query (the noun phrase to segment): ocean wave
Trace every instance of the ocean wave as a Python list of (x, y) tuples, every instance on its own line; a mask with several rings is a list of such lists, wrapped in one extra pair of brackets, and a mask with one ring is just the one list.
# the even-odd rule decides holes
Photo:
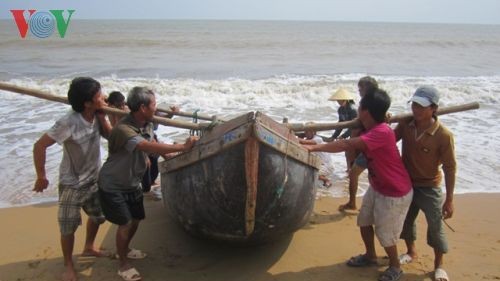
[[(278, 75), (260, 79), (245, 79), (236, 77), (225, 79), (196, 79), (192, 78), (168, 79), (146, 77), (120, 78), (119, 74), (96, 77), (101, 83), (105, 92), (117, 90), (127, 93), (133, 86), (149, 86), (156, 92), (159, 104), (179, 105), (184, 112), (198, 110), (202, 113), (231, 118), (249, 111), (262, 111), (278, 121), (287, 116), (290, 122), (334, 122), (337, 118), (337, 103), (326, 101), (333, 91), (341, 87), (357, 93), (357, 80), (365, 74), (359, 72), (334, 75)], [(456, 193), (481, 192), (500, 192), (497, 184), (500, 180), (496, 172), (499, 168), (500, 150), (491, 148), (500, 148), (500, 135), (490, 133), (500, 131), (500, 125), (497, 121), (500, 116), (500, 76), (447, 77), (401, 76), (375, 75), (381, 86), (390, 93), (392, 100), (391, 112), (395, 114), (409, 112), (408, 99), (419, 85), (434, 85), (442, 92), (441, 105), (446, 106), (477, 101), (482, 109), (443, 116), (441, 119), (456, 135), (456, 149), (459, 166)], [(32, 165), (32, 145), (40, 135), (52, 125), (55, 120), (69, 110), (68, 106), (0, 90), (0, 117), (3, 121), (0, 125), (0, 158), (4, 159), (0, 171), (0, 205), (25, 204), (53, 199), (57, 194), (55, 186), (61, 154), (60, 146), (51, 147), (47, 156), (47, 169), (52, 188), (42, 194), (31, 193), (34, 176)], [(60, 96), (66, 96), (70, 78), (66, 76), (52, 79), (30, 78), (11, 79), (5, 82), (21, 86), (50, 92)], [(345, 196), (345, 160), (343, 155), (336, 154), (332, 156), (336, 169), (337, 188), (329, 192), (330, 196)], [(165, 142), (182, 141), (187, 135), (188, 131), (162, 126), (159, 131), (160, 138)], [(332, 133), (327, 131), (321, 133), (327, 135)]]

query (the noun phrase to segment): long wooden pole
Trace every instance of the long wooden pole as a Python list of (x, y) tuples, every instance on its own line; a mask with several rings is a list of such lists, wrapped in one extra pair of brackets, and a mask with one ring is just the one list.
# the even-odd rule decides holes
[[(11, 84), (0, 82), (0, 89), (3, 90), (39, 98), (52, 101), (68, 104), (67, 97), (59, 96), (38, 90), (17, 86)], [(153, 121), (163, 125), (186, 129), (199, 130), (209, 127), (211, 123), (195, 123), (187, 122), (183, 121), (173, 120), (166, 118), (154, 116)], [(103, 110), (104, 112), (113, 114), (124, 115), (128, 114), (128, 112), (118, 109), (109, 107), (105, 107)]]
[[(303, 131), (307, 130), (322, 131), (337, 129), (352, 128), (356, 128), (361, 126), (361, 122), (356, 119), (351, 121), (332, 123), (318, 123), (306, 125), (303, 123), (285, 123), (289, 128), (294, 131)], [(478, 109), (480, 106), (478, 102), (471, 103), (459, 105), (439, 108), (436, 115), (441, 115), (459, 112), (470, 110)], [(394, 116), (389, 119), (389, 123), (395, 123), (412, 117), (412, 113), (405, 113), (398, 115)]]
[(157, 109), (158, 111), (173, 115), (179, 115), (177, 116), (196, 118), (201, 120), (216, 121), (220, 121), (225, 122), (226, 120), (221, 119), (216, 116), (217, 115), (212, 115), (212, 116), (204, 114), (191, 112), (185, 112), (181, 111), (175, 112), (169, 109), (165, 108), (161, 106), (158, 106)]

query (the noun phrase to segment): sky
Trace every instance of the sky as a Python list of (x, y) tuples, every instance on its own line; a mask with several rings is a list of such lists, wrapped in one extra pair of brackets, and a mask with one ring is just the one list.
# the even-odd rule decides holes
[(118, 0), (114, 1), (98, 0), (87, 0), (83, 1), (69, 0), (0, 0), (0, 19), (12, 19), (10, 9), (33, 9), (37, 10), (60, 9), (64, 10), (74, 9), (73, 19), (200, 19), (223, 20), (267, 20), (334, 21), (377, 22), (451, 23), (480, 24), (500, 24), (500, 0), (244, 0)]

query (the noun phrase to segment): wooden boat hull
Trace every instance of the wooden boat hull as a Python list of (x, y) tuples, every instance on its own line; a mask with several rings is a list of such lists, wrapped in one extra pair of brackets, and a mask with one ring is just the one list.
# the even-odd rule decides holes
[(162, 191), (165, 204), (171, 215), (191, 234), (228, 241), (259, 243), (275, 240), (300, 228), (306, 223), (312, 211), (315, 198), (314, 183), (316, 179), (319, 160), (301, 147), (291, 132), (282, 125), (259, 113), (251, 113), (228, 122), (204, 136), (191, 152), (164, 162), (161, 166)]

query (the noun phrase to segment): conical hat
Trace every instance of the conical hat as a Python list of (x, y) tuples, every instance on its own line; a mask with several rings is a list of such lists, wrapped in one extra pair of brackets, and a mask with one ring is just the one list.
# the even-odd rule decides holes
[(335, 92), (328, 100), (332, 101), (347, 100), (353, 100), (354, 98), (354, 96), (348, 91), (345, 89), (341, 88)]

